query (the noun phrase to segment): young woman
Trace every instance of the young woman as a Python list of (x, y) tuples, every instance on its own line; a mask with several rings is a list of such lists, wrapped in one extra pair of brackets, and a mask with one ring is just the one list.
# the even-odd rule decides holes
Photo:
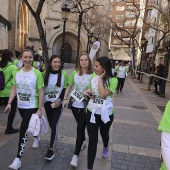
[[(4, 88), (0, 90), (0, 106), (6, 106), (8, 103), (8, 101), (10, 93), (12, 86), (12, 79), (14, 70), (18, 69), (17, 68), (15, 65), (10, 62), (11, 60), (11, 51), (7, 49), (4, 49), (2, 52), (2, 56), (0, 58), (0, 71), (2, 71), (4, 75), (5, 79), (5, 81), (0, 83), (4, 83)], [(17, 99), (15, 96), (14, 99), (11, 104), (11, 110), (8, 115), (7, 127), (5, 131), (5, 134), (11, 134), (19, 132), (19, 129), (14, 129), (12, 125), (15, 117), (17, 106)]]
[(50, 128), (51, 128), (51, 133), (50, 146), (48, 150), (47, 149), (47, 153), (44, 158), (44, 159), (48, 160), (52, 160), (54, 157), (54, 153), (53, 149), (55, 145), (57, 139), (58, 133), (58, 125), (59, 121), (62, 111), (62, 107), (61, 103), (63, 99), (66, 87), (67, 87), (67, 81), (68, 79), (67, 74), (65, 71), (61, 70), (61, 61), (60, 57), (56, 55), (52, 55), (50, 59), (48, 64), (47, 69), (44, 75), (44, 79), (45, 89), (44, 88), (45, 94), (45, 103), (44, 105), (46, 113)]
[(39, 54), (35, 54), (34, 57), (33, 67), (34, 67), (39, 70), (40, 70), (42, 66), (41, 65), (40, 55)]
[(99, 57), (95, 62), (95, 66), (94, 68), (96, 75), (93, 75), (90, 80), (90, 84), (89, 89), (88, 89), (83, 93), (86, 95), (90, 98), (91, 98), (88, 104), (87, 109), (87, 130), (89, 138), (88, 153), (87, 160), (88, 158), (87, 166), (88, 170), (94, 169), (93, 168), (93, 166), (97, 150), (98, 136), (98, 130), (100, 127), (100, 132), (103, 142), (103, 152), (102, 157), (106, 159), (109, 155), (108, 149), (109, 135), (109, 130), (113, 120), (114, 116), (114, 109), (112, 101), (113, 95), (114, 92), (117, 86), (117, 79), (113, 77), (113, 75), (111, 69), (112, 68), (111, 63), (108, 57)]
[(92, 66), (91, 61), (88, 55), (86, 54), (82, 54), (79, 58), (78, 65), (78, 69), (73, 71), (70, 76), (69, 79), (68, 84), (69, 84), (65, 92), (63, 105), (64, 107), (67, 102), (67, 97), (73, 85), (74, 85), (74, 90), (72, 93), (71, 101), (70, 104), (69, 104), (77, 123), (77, 134), (75, 151), (70, 164), (71, 165), (77, 168), (78, 158), (81, 149), (83, 149), (86, 145), (85, 131), (86, 123), (86, 116), (85, 109), (87, 102), (86, 104), (87, 99), (85, 97), (84, 99), (83, 93), (88, 87), (90, 79), (90, 77), (92, 73)]
[[(33, 54), (31, 50), (27, 49), (23, 51), (22, 56), (23, 65), (25, 65), (19, 70), (17, 70), (12, 81), (13, 85), (10, 94), (7, 107), (6, 107), (5, 111), (11, 110), (11, 104), (16, 94), (17, 94), (18, 109), (20, 114), (22, 118), (22, 122), (21, 122), (19, 139), (17, 156), (16, 157), (13, 162), (9, 167), (16, 170), (21, 167), (21, 161), (20, 159), (24, 151), (25, 145), (26, 147), (27, 138), (27, 134), (26, 130), (27, 130), (30, 119), (33, 113), (37, 113), (41, 118), (42, 114), (42, 109), (44, 98), (44, 94), (43, 90), (44, 84), (42, 74), (36, 69), (32, 67), (33, 59)], [(33, 148), (37, 148), (39, 145), (39, 137), (35, 136), (34, 138), (34, 142), (32, 146)]]
[(20, 52), (16, 52), (16, 58), (13, 62), (13, 64), (17, 66), (18, 70), (19, 69), (21, 68), (23, 64), (21, 59), (21, 55)]

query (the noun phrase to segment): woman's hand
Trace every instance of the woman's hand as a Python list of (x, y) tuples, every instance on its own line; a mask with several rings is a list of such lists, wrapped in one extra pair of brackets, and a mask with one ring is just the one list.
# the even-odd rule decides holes
[(63, 100), (62, 103), (62, 107), (65, 108), (67, 106), (68, 102), (67, 100)]
[(12, 104), (8, 103), (4, 111), (4, 113), (7, 113), (11, 111), (11, 105)]
[(82, 93), (90, 98), (94, 98), (93, 94), (92, 96), (92, 91), (89, 89), (86, 90)]
[(105, 77), (105, 70), (99, 77), (102, 79)]
[(58, 107), (61, 105), (61, 101), (60, 100), (56, 100), (55, 102), (55, 106)]
[(38, 109), (37, 112), (37, 113), (40, 119), (41, 117), (42, 119), (42, 109)]

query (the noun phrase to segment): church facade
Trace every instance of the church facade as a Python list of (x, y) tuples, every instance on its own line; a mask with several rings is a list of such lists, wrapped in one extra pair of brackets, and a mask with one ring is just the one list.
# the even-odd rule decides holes
[[(8, 48), (13, 51), (18, 50), (16, 51), (21, 51), (28, 45), (34, 45), (35, 50), (42, 46), (40, 40), (39, 33), (34, 19), (28, 9), (23, 0), (0, 0), (0, 39), (1, 37), (0, 49)], [(61, 17), (61, 3), (51, 3), (55, 1), (46, 0), (44, 4), (41, 14), (41, 19), (46, 37), (49, 55), (55, 54), (59, 55), (61, 54), (63, 39), (63, 27), (64, 23)], [(77, 46), (78, 26), (79, 16), (75, 13), (70, 13), (69, 17), (66, 23), (65, 31), (64, 52), (65, 61), (69, 63), (74, 63), (77, 52)], [(88, 53), (87, 49), (88, 43), (88, 34), (86, 30), (85, 30), (82, 25), (81, 29), (80, 40), (80, 54), (84, 52)], [(109, 34), (105, 34), (102, 38), (98, 39), (101, 43), (100, 51), (99, 52), (99, 56), (108, 56), (108, 48)], [(30, 1), (31, 7), (35, 10), (39, 1), (39, 0)], [(104, 5), (109, 4), (107, 1)], [(58, 29), (54, 29), (57, 25)]]

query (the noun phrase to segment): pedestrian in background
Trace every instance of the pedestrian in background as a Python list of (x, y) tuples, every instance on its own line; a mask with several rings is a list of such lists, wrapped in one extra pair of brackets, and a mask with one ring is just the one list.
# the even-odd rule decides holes
[[(155, 89), (153, 93), (158, 94), (159, 94), (158, 89), (158, 85), (157, 81), (158, 83), (158, 78), (156, 77), (154, 77), (154, 85)], [(156, 66), (154, 73), (157, 77), (158, 74), (158, 66)]]
[(34, 57), (33, 67), (39, 70), (39, 72), (42, 66), (41, 65), (40, 55), (39, 54), (35, 54)]
[(15, 64), (19, 70), (23, 65), (21, 58), (21, 53), (16, 51), (15, 54), (16, 52), (16, 58), (13, 62), (13, 64)]
[(115, 63), (112, 63), (112, 73), (116, 78), (116, 72), (115, 67)]
[[(158, 78), (157, 83), (159, 86), (159, 94), (158, 92), (159, 97), (161, 97), (165, 98), (165, 85), (166, 81), (160, 78)], [(163, 78), (164, 74), (163, 76), (164, 70), (165, 68), (163, 64), (160, 63), (158, 66), (157, 74), (158, 76)]]
[[(12, 63), (11, 62), (11, 51), (7, 49), (3, 49), (1, 54), (0, 61), (0, 71), (2, 71), (4, 76), (4, 80), (1, 79), (0, 82), (1, 85), (3, 85), (3, 87), (4, 88), (0, 89), (0, 106), (6, 106), (8, 103), (8, 101), (10, 93), (12, 86), (12, 80), (14, 71), (18, 68)], [(11, 110), (8, 115), (7, 126), (6, 131), (5, 129), (5, 134), (11, 134), (19, 132), (19, 129), (14, 129), (13, 126), (13, 122), (15, 117), (17, 106), (17, 99), (15, 96), (14, 99), (10, 104), (11, 106)]]
[(93, 168), (94, 161), (96, 156), (98, 139), (98, 130), (100, 127), (100, 132), (103, 142), (103, 150), (102, 157), (106, 159), (109, 155), (109, 131), (114, 118), (114, 107), (112, 101), (113, 95), (116, 89), (117, 85), (117, 78), (114, 78), (114, 77), (111, 70), (111, 63), (108, 57), (100, 57), (95, 61), (95, 65), (94, 68), (96, 75), (91, 76), (90, 82), (89, 89), (84, 92), (84, 94), (91, 98), (88, 104), (87, 109), (87, 130), (89, 138), (88, 150), (87, 163), (87, 170), (92, 170)]
[[(86, 114), (85, 112), (87, 104), (88, 101), (86, 97), (84, 97), (83, 93), (88, 87), (90, 80), (90, 79), (92, 72), (92, 64), (90, 59), (88, 55), (87, 54), (83, 54), (79, 57), (78, 64), (78, 68), (72, 72), (69, 78), (68, 84), (69, 84), (67, 88), (64, 96), (63, 107), (67, 104), (67, 98), (73, 86), (74, 86), (74, 89), (72, 94), (76, 94), (76, 96), (72, 95), (71, 100), (70, 98), (69, 106), (71, 109), (75, 119), (77, 123), (77, 134), (75, 151), (71, 161), (70, 165), (74, 167), (77, 167), (78, 161), (78, 157), (81, 149), (83, 149), (86, 145), (85, 129), (86, 125)], [(78, 100), (81, 98), (83, 100)], [(78, 97), (78, 98), (76, 97), (77, 95)]]
[(60, 57), (56, 55), (52, 55), (47, 66), (47, 68), (44, 74), (44, 82), (45, 86), (44, 90), (45, 96), (45, 103), (44, 105), (47, 117), (51, 131), (50, 146), (48, 150), (47, 149), (47, 153), (44, 158), (44, 159), (48, 160), (52, 160), (54, 157), (54, 150), (53, 150), (55, 146), (57, 138), (58, 138), (58, 126), (62, 111), (62, 103), (66, 87), (67, 87), (67, 83), (68, 79), (67, 74), (65, 71), (61, 70), (61, 59)]
[[(44, 99), (44, 95), (43, 90), (44, 84), (42, 75), (37, 69), (33, 68), (32, 64), (34, 59), (33, 57), (34, 55), (32, 51), (28, 49), (27, 49), (23, 51), (22, 56), (23, 65), (25, 65), (19, 70), (17, 70), (14, 76), (12, 81), (13, 85), (10, 94), (7, 107), (6, 107), (5, 111), (11, 110), (11, 103), (12, 103), (15, 96), (17, 94), (18, 109), (20, 114), (22, 118), (20, 129), (19, 139), (17, 155), (13, 162), (13, 163), (8, 167), (16, 170), (20, 168), (21, 166), (21, 161), (20, 159), (24, 151), (26, 145), (27, 139), (27, 133), (26, 131), (28, 127), (30, 119), (33, 113), (37, 113), (41, 118), (42, 114), (42, 108)], [(39, 142), (40, 138), (38, 136), (34, 136), (34, 141), (32, 147), (35, 148), (39, 147)]]
[(161, 131), (161, 154), (163, 159), (163, 163), (165, 163), (161, 166), (165, 166), (163, 165), (165, 164), (167, 170), (170, 170), (170, 99), (167, 104), (163, 115), (159, 125), (158, 130)]
[(118, 69), (120, 66), (117, 60), (115, 63), (115, 65), (114, 76), (117, 77), (117, 73)]
[(127, 67), (126, 69), (125, 64), (122, 60), (121, 65), (118, 69), (117, 72), (118, 83), (117, 92), (118, 94), (120, 89), (120, 92), (122, 92), (124, 85), (125, 78), (128, 76), (127, 71)]

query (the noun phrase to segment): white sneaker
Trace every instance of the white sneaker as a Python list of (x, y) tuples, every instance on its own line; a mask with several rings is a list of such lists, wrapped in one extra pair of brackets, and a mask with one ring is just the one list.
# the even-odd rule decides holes
[(87, 145), (87, 141), (85, 140), (84, 139), (82, 146), (81, 145), (81, 150), (83, 150)]
[(38, 148), (39, 146), (40, 137), (36, 138), (34, 136), (34, 141), (32, 145), (32, 148)]
[(77, 168), (78, 158), (78, 156), (77, 155), (73, 155), (70, 165), (76, 168)]
[(10, 168), (16, 170), (18, 170), (21, 166), (21, 160), (19, 158), (15, 158), (13, 162), (9, 167)]

